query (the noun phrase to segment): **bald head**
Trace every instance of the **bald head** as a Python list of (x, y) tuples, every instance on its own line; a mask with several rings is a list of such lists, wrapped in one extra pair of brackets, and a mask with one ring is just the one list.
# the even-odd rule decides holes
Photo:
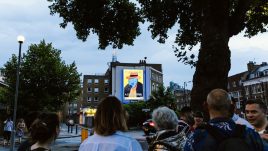
[(230, 98), (228, 94), (225, 90), (221, 89), (214, 89), (209, 93), (207, 97), (207, 101), (209, 112), (213, 111), (216, 112), (217, 112), (222, 115), (220, 116), (228, 117), (229, 113), (229, 110), (231, 102)]

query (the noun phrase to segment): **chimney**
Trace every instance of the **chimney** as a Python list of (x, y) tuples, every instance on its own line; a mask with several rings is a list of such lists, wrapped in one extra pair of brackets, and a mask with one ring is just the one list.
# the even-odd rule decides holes
[(253, 61), (249, 61), (249, 63), (247, 65), (248, 71), (250, 72), (254, 70), (255, 68), (255, 63), (254, 65)]
[(263, 63), (260, 65), (265, 66), (267, 65), (267, 62), (261, 62)]

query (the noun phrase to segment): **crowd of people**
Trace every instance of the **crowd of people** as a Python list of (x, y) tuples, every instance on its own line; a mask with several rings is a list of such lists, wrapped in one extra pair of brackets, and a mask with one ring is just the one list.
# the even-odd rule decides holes
[[(241, 118), (236, 112), (235, 104), (226, 91), (221, 89), (214, 89), (207, 95), (206, 105), (209, 116), (209, 120), (205, 122), (203, 112), (199, 111), (192, 111), (190, 107), (185, 107), (181, 109), (179, 117), (172, 109), (165, 106), (159, 107), (152, 112), (152, 119), (157, 130), (156, 133), (146, 138), (149, 146), (149, 151), (215, 151), (219, 150), (254, 151), (264, 151), (268, 150), (267, 145), (268, 136), (267, 132), (268, 122), (266, 116), (267, 106), (262, 102), (257, 100), (251, 101), (247, 101), (245, 109), (246, 115), (246, 119)], [(79, 151), (104, 151), (108, 150), (113, 151), (141, 151), (142, 149), (139, 143), (134, 139), (124, 133), (127, 129), (126, 122), (128, 117), (126, 112), (118, 99), (110, 96), (105, 99), (99, 104), (95, 118), (94, 134), (84, 141), (80, 146)]]
[[(161, 106), (153, 110), (152, 115), (152, 119), (158, 132), (146, 138), (149, 147), (149, 151), (222, 151), (226, 150), (247, 151), (268, 151), (268, 121), (266, 115), (267, 111), (267, 107), (265, 103), (259, 100), (250, 100), (246, 102), (245, 109), (245, 119), (236, 114), (235, 102), (231, 99), (226, 91), (222, 89), (214, 89), (209, 93), (205, 102), (210, 120), (205, 121), (203, 112), (199, 111), (192, 111), (190, 107), (185, 107), (181, 109), (179, 117), (172, 109), (165, 106)], [(94, 120), (93, 134), (83, 141), (79, 148), (79, 151), (141, 151), (143, 150), (139, 142), (126, 134), (127, 126), (128, 114), (119, 100), (113, 96), (108, 96), (98, 105)], [(59, 118), (57, 114), (53, 113), (43, 113), (35, 112), (29, 114), (25, 120), (20, 119), (17, 125), (17, 134), (20, 139), (24, 135), (23, 131), (27, 128), (30, 135), (29, 139), (22, 143), (17, 151), (50, 151), (50, 145), (57, 137), (59, 133)], [(4, 133), (5, 142), (7, 144), (14, 124), (9, 117), (5, 122)]]

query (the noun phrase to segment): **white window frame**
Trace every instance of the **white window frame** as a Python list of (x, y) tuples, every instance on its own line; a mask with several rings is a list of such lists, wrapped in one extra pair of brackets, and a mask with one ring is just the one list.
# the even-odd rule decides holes
[(99, 88), (94, 88), (94, 93), (99, 93)]
[(94, 84), (98, 84), (99, 83), (99, 79), (94, 79)]
[(91, 79), (87, 79), (87, 83), (90, 84), (92, 84), (93, 80)]
[(107, 79), (105, 79), (104, 82), (105, 84), (109, 84), (109, 80)]

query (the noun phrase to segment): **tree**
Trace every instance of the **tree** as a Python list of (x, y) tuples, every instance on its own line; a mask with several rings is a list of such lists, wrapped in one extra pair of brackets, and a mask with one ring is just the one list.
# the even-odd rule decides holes
[[(59, 110), (63, 104), (63, 103), (71, 101), (79, 96), (80, 86), (80, 76), (77, 71), (77, 68), (74, 62), (67, 66), (63, 60), (62, 62), (60, 55), (61, 51), (52, 47), (52, 43), (46, 43), (44, 39), (38, 44), (34, 44), (30, 45), (28, 51), (24, 54), (23, 54), (21, 67), (20, 72), (20, 83), (19, 88), (18, 109), (18, 113), (22, 113), (25, 111), (40, 111), (44, 110), (55, 111)], [(4, 66), (1, 70), (4, 76), (4, 81), (9, 85), (10, 89), (8, 92), (7, 96), (11, 95), (13, 99), (15, 90), (16, 78), (16, 72), (17, 58), (14, 54), (11, 58)], [(13, 100), (14, 99), (8, 100), (13, 104)]]
[[(85, 41), (91, 33), (96, 33), (99, 37), (99, 46), (102, 50), (108, 45), (113, 45), (113, 47), (122, 48), (123, 44), (132, 45), (135, 38), (141, 33), (138, 25), (146, 20), (150, 23), (148, 30), (151, 31), (153, 39), (158, 38), (159, 43), (164, 43), (168, 36), (167, 31), (174, 26), (179, 27), (175, 42), (178, 46), (174, 46), (174, 51), (179, 61), (197, 68), (193, 77), (193, 87), (191, 95), (191, 105), (195, 110), (200, 109), (209, 91), (215, 88), (227, 89), (227, 83), (228, 73), (230, 69), (230, 59), (231, 53), (228, 44), (230, 37), (236, 35), (242, 31), (245, 31), (245, 36), (251, 37), (260, 33), (266, 32), (268, 21), (268, 0), (138, 0), (139, 6), (135, 1), (123, 0), (70, 0), (66, 1), (58, 0), (47, 0), (53, 3), (49, 6), (52, 15), (58, 13), (63, 19), (63, 23), (60, 24), (64, 29), (69, 22), (73, 24), (74, 28), (77, 32), (77, 37)], [(194, 54), (189, 54), (194, 46), (201, 42), (199, 53), (197, 60)]]
[(149, 108), (152, 110), (153, 110), (158, 107), (161, 106), (166, 106), (174, 110), (176, 110), (176, 101), (175, 97), (171, 92), (169, 88), (167, 89), (163, 86), (161, 85), (158, 89), (158, 90), (152, 92), (152, 93), (147, 103)]

